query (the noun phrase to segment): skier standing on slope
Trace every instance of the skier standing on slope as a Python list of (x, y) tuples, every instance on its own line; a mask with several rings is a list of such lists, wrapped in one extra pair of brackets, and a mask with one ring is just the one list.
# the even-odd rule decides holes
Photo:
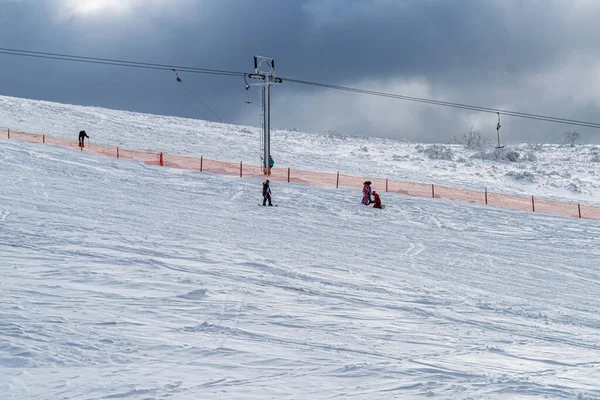
[(271, 175), (271, 170), (274, 165), (274, 161), (271, 155), (269, 155), (269, 160), (268, 175)]
[(268, 200), (269, 206), (272, 206), (271, 197), (271, 190), (269, 185), (270, 181), (267, 179), (263, 184), (262, 190), (263, 198), (263, 207), (264, 205), (265, 207)]
[(85, 138), (89, 138), (85, 130), (81, 130), (79, 134), (79, 147), (83, 148), (84, 146), (84, 142)]
[(363, 196), (362, 203), (366, 205), (368, 205), (372, 202), (371, 199), (371, 181), (366, 181), (364, 182), (363, 191)]
[(381, 200), (380, 197), (376, 191), (373, 191), (372, 194), (374, 198), (374, 208), (382, 208)]

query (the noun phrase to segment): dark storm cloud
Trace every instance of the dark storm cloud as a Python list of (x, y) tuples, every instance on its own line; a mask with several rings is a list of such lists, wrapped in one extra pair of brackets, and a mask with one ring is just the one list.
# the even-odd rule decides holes
[[(300, 1), (262, 0), (132, 1), (129, 9), (110, 8), (111, 0), (86, 0), (88, 5), (98, 4), (98, 11), (81, 11), (72, 0), (0, 0), (0, 23), (6, 29), (0, 46), (26, 49), (250, 72), (254, 54), (276, 57), (278, 75), (442, 100), (595, 121), (600, 107), (596, 94), (600, 88), (598, 72), (600, 28), (596, 28), (600, 7), (593, 1), (435, 0), (306, 0)], [(0, 56), (4, 71), (0, 78), (0, 94), (214, 120), (215, 116), (176, 81), (173, 73)], [(495, 116), (299, 86), (288, 82), (274, 89), (273, 123), (279, 128), (294, 127), (318, 131), (333, 130), (356, 134), (443, 141), (472, 126), (495, 134)], [(181, 73), (184, 82), (227, 122), (258, 124), (258, 101), (248, 107), (242, 79)], [(555, 140), (572, 127), (509, 119), (503, 123), (506, 137), (515, 140)], [(598, 131), (579, 128), (589, 141), (598, 141)], [(249, 94), (257, 101), (258, 90), (252, 89)]]

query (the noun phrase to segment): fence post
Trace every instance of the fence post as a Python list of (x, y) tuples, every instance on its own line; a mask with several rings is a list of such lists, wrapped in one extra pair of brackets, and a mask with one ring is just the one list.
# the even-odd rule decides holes
[(10, 139), (10, 129), (7, 129), (8, 135), (8, 137), (6, 138)]
[(240, 161), (240, 179), (243, 175), (242, 169), (243, 167), (242, 168), (242, 164), (243, 166), (242, 161)]
[(532, 211), (535, 212), (535, 206), (534, 197), (532, 194), (531, 198), (532, 202)]
[(388, 178), (386, 178), (386, 187), (385, 192), (388, 192)]
[(290, 183), (290, 167), (288, 167), (288, 183)]
[(203, 170), (203, 156), (201, 156), (200, 168), (200, 172), (204, 171)]
[(119, 152), (119, 147), (116, 148), (117, 155), (117, 159), (121, 158), (120, 157)]
[(337, 173), (336, 184), (336, 188), (339, 188), (339, 170)]
[(579, 218), (582, 218), (581, 212), (581, 208), (579, 203), (578, 206)]
[(45, 134), (42, 135), (43, 142), (45, 145)]
[(164, 166), (163, 163), (163, 153), (161, 152), (159, 156), (159, 164), (160, 166)]
[(435, 193), (434, 184), (431, 185), (432, 189), (432, 198), (435, 198)]
[(485, 203), (487, 206), (488, 202), (488, 196), (487, 187), (485, 187)]

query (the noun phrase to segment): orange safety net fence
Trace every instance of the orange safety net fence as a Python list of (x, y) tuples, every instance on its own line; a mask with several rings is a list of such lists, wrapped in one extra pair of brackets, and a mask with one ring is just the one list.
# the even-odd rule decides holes
[(579, 218), (600, 220), (600, 206), (584, 205), (574, 203), (564, 202), (501, 194), (488, 192), (454, 188), (429, 184), (399, 181), (382, 178), (374, 178), (310, 171), (288, 168), (272, 168), (267, 176), (261, 166), (247, 165), (242, 162), (227, 162), (195, 157), (173, 155), (162, 153), (135, 151), (114, 147), (86, 143), (81, 148), (77, 141), (61, 139), (41, 134), (32, 134), (7, 130), (0, 130), (0, 138), (22, 141), (32, 143), (42, 143), (55, 145), (86, 153), (127, 160), (135, 160), (147, 164), (243, 177), (266, 177), (274, 181), (283, 181), (340, 188), (362, 189), (364, 181), (372, 181), (371, 189), (381, 192), (392, 192), (411, 196), (426, 197), (482, 204), (521, 211), (540, 212)]

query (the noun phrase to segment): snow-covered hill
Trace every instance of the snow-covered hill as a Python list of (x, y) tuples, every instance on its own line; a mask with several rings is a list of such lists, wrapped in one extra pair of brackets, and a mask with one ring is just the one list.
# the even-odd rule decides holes
[[(273, 133), (272, 145), (276, 166), (331, 172), (339, 171), (343, 173), (364, 176), (372, 176), (480, 190), (485, 187), (496, 193), (527, 195), (592, 204), (600, 203), (600, 146), (596, 145), (516, 144), (497, 150), (490, 144), (472, 150), (460, 144), (421, 144), (369, 137), (355, 137), (332, 133), (319, 134), (298, 132), (293, 130), (280, 130)], [(78, 132), (84, 128), (91, 136), (92, 142), (136, 150), (162, 151), (167, 153), (200, 156), (227, 161), (242, 161), (252, 164), (260, 164), (260, 129), (205, 121), (68, 105), (0, 96), (0, 127), (32, 133), (43, 133), (63, 138), (75, 139)], [(457, 135), (448, 135), (448, 142)]]
[[(321, 399), (325, 398), (398, 399), (598, 399), (600, 367), (599, 222), (388, 193), (382, 197), (388, 208), (380, 211), (360, 204), (360, 191), (275, 182), (273, 189), (276, 207), (259, 207), (260, 180), (156, 167), (55, 148), (0, 139), (0, 391), (6, 399)], [(21, 107), (22, 117), (3, 115), (2, 119), (23, 118), (16, 130), (39, 131), (43, 122), (49, 134), (71, 138), (80, 129), (87, 129), (95, 142), (175, 152), (201, 152), (214, 158), (241, 158), (254, 153), (254, 131), (246, 128), (2, 98), (3, 109)], [(452, 175), (443, 160), (432, 162), (413, 144), (369, 139), (282, 132), (276, 137), (297, 140), (278, 155), (279, 162), (315, 170), (335, 168), (323, 152), (309, 152), (311, 142), (326, 145), (355, 173), (394, 164), (392, 160), (363, 162), (377, 152), (393, 154), (403, 149), (421, 159), (426, 173), (460, 184), (469, 178)], [(507, 170), (515, 165), (480, 161), (490, 167)], [(571, 150), (556, 146), (547, 154), (562, 155)], [(397, 161), (407, 172), (412, 161)]]

